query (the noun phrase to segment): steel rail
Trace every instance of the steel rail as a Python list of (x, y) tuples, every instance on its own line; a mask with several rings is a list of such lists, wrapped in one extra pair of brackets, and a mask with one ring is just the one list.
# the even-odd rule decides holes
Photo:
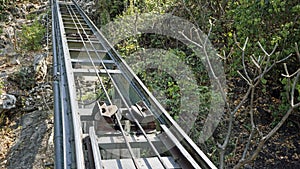
[(51, 1), (52, 15), (52, 40), (53, 60), (53, 83), (54, 103), (54, 137), (55, 151), (54, 149), (55, 155), (55, 168), (58, 169), (63, 169), (64, 160), (61, 158), (63, 153), (63, 148), (62, 141), (63, 143), (62, 127), (61, 123), (62, 119), (60, 112), (60, 104), (59, 100), (60, 96), (59, 87), (58, 67), (57, 54), (57, 46), (56, 41), (57, 41), (56, 37), (59, 37), (57, 30), (57, 22), (54, 21), (57, 20), (57, 16), (55, 12), (57, 11), (56, 6), (55, 4), (54, 6), (54, 1)]
[[(151, 142), (147, 135), (146, 134), (144, 130), (141, 126), (137, 120), (135, 120), (140, 129), (143, 133), (143, 134), (146, 138), (152, 148), (166, 169), (166, 167), (167, 167), (162, 160), (160, 155), (159, 154), (157, 150)], [(123, 128), (120, 120), (118, 116), (116, 116), (117, 121), (122, 133), (126, 143), (130, 151), (132, 152), (132, 148), (131, 147), (126, 137), (125, 132)], [(102, 58), (97, 54), (96, 54), (101, 61), (102, 66), (103, 66), (107, 73), (107, 74), (110, 78), (114, 84), (115, 88), (118, 88), (112, 77), (104, 63)], [(135, 164), (137, 168), (139, 168), (137, 164), (135, 157), (134, 159), (134, 154), (132, 153), (132, 157)], [(128, 107), (129, 111), (131, 111), (129, 108), (129, 107), (124, 98), (123, 96), (122, 98), (123, 102), (127, 105), (127, 109)], [(87, 36), (87, 38), (94, 50), (96, 50), (93, 44)], [(100, 77), (102, 87), (105, 91), (106, 94), (107, 92), (107, 90), (106, 90)], [(107, 97), (110, 103), (111, 105), (112, 103), (111, 98), (110, 100), (108, 93), (107, 96)], [(81, 24), (80, 24), (83, 31), (85, 35), (87, 35), (85, 30), (83, 28)], [(122, 93), (120, 91), (120, 89), (117, 89), (121, 97)], [(131, 114), (130, 114), (133, 119), (137, 119), (131, 113)], [(78, 17), (75, 14), (76, 19), (79, 21)], [(91, 62), (93, 62), (92, 58), (90, 57)], [(92, 63), (95, 69), (94, 63)], [(72, 8), (73, 13), (75, 13), (73, 10)]]
[[(97, 57), (101, 60), (101, 63), (103, 67), (107, 73), (107, 74), (110, 78), (113, 84), (121, 98), (126, 107), (130, 113), (131, 117), (138, 126), (142, 133), (149, 143), (151, 147), (155, 153), (156, 155), (160, 160), (165, 167), (167, 167), (167, 165), (165, 165), (158, 151), (152, 143), (142, 126), (140, 125), (138, 121), (133, 114), (132, 111), (129, 106), (124, 97), (123, 97), (121, 92), (113, 77), (111, 75), (103, 61), (103, 59), (98, 55), (100, 54), (96, 53)], [(87, 36), (87, 38), (89, 41), (93, 49), (96, 50), (93, 44)], [(109, 100), (110, 104), (112, 104), (112, 102), (108, 94), (107, 96)], [(82, 26), (81, 27), (82, 29), (85, 34), (86, 35), (87, 35)], [(76, 15), (75, 16), (78, 20), (78, 17)], [(91, 58), (89, 59), (93, 62)], [(93, 63), (92, 63), (94, 67), (95, 67)], [(105, 45), (104, 48), (106, 48)], [(107, 48), (106, 51), (108, 51)], [(104, 90), (106, 90), (105, 88)], [(103, 87), (104, 89), (104, 86)]]
[(70, 70), (70, 65), (66, 65), (63, 63), (67, 63), (70, 58), (67, 51), (66, 41), (63, 37), (65, 33), (63, 27), (63, 23), (61, 15), (59, 6), (60, 2), (54, 0), (53, 3), (55, 11), (54, 13), (55, 17), (54, 22), (56, 22), (56, 26), (54, 29), (60, 34), (55, 37), (57, 41), (58, 52), (57, 59), (59, 67), (60, 77), (59, 81), (60, 91), (60, 108), (62, 128), (60, 132), (62, 132), (63, 136), (63, 154), (62, 154), (64, 158), (63, 163), (63, 168), (84, 168), (84, 161), (82, 145), (82, 136), (79, 117), (78, 114), (78, 110), (76, 107), (76, 102), (74, 99), (74, 83), (73, 74)]
[(172, 131), (175, 136), (181, 140), (184, 144), (184, 146), (187, 146), (192, 153), (197, 160), (201, 165), (202, 167), (207, 168), (216, 168), (215, 166), (199, 148), (172, 118), (161, 105), (140, 80), (133, 72), (122, 58), (118, 54), (112, 46), (103, 35), (101, 32), (86, 15), (75, 1), (73, 0), (78, 9), (82, 11), (82, 16), (83, 14), (86, 21), (87, 19), (89, 26), (90, 24), (93, 29), (97, 30), (97, 32), (101, 39), (104, 41), (103, 44), (106, 43), (111, 50), (109, 53), (111, 56), (114, 55), (113, 59), (117, 59), (114, 61), (121, 63), (122, 65), (123, 70), (129, 72), (127, 73), (134, 77), (132, 78), (138, 83), (134, 84), (140, 89), (142, 89), (146, 98), (146, 102), (150, 103), (151, 105), (149, 106), (155, 114), (158, 110), (159, 111), (158, 115), (163, 115), (161, 119), (160, 117), (159, 119), (162, 124), (166, 124), (173, 129)]
[(161, 124), (166, 124), (170, 129), (174, 129), (172, 131), (175, 136), (179, 139), (184, 146), (184, 147), (189, 149), (198, 163), (202, 165), (200, 166), (203, 168), (211, 169), (210, 168), (216, 169), (216, 167), (208, 158), (191, 139), (175, 121), (156, 99), (143, 83), (130, 68), (127, 64), (111, 45), (110, 43), (104, 36), (101, 32), (94, 24), (85, 13), (79, 6), (77, 2), (74, 0), (72, 0), (81, 12), (87, 22), (92, 28), (96, 30), (99, 37), (103, 41), (102, 43), (107, 45), (111, 50), (109, 53), (110, 55), (114, 55), (113, 59), (117, 62), (121, 63), (120, 67), (122, 67), (124, 72), (125, 71), (129, 73), (128, 74), (132, 75), (132, 80), (134, 80), (137, 87), (138, 88), (142, 90), (144, 97), (148, 100), (145, 100), (151, 110), (159, 117), (158, 120), (159, 120)]
[(94, 157), (95, 168), (98, 169), (103, 169), (103, 167), (100, 151), (98, 145), (97, 146), (96, 136), (95, 132), (94, 127), (90, 127), (89, 129), (89, 133), (91, 142), (92, 149)]
[[(120, 120), (118, 116), (116, 116), (116, 118), (120, 127), (121, 131), (127, 146), (131, 156), (134, 163), (137, 168), (140, 168), (137, 163), (136, 158), (133, 152), (128, 140), (126, 136)], [(80, 37), (84, 46), (85, 50), (88, 51), (86, 45), (80, 32), (72, 15), (72, 14), (69, 9), (68, 5), (66, 5), (70, 15), (74, 23)], [(105, 91), (106, 94), (109, 100), (110, 104), (112, 104), (112, 102), (110, 98), (109, 97), (107, 90), (106, 90), (101, 77), (96, 73), (97, 76), (101, 83), (101, 85)], [(79, 21), (78, 17), (75, 15), (76, 18), (83, 31), (87, 38), (90, 43), (92, 44), (85, 31)], [(96, 72), (97, 69), (92, 58), (88, 52), (88, 55), (91, 62)], [(94, 50), (96, 50), (95, 47)], [(97, 163), (96, 161), (95, 163)], [(74, 11), (73, 12), (74, 14)], [(107, 69), (106, 70), (107, 72)]]
[[(60, 24), (59, 21), (61, 18), (59, 17), (59, 13), (58, 11), (57, 14), (57, 26), (59, 27), (55, 28), (59, 31), (60, 36), (56, 39), (58, 39), (58, 57), (60, 85), (59, 84), (60, 96), (59, 100), (60, 102), (60, 110), (62, 121), (63, 146), (63, 160), (64, 158), (63, 168), (74, 168), (74, 165), (76, 165), (76, 160), (75, 162), (74, 155), (78, 154), (74, 151), (72, 144), (76, 144), (77, 143), (72, 143), (70, 142), (74, 140), (73, 136), (72, 119), (70, 112), (70, 108), (71, 106), (69, 102), (70, 94), (68, 90), (68, 85), (67, 70), (66, 65), (64, 61), (65, 57), (65, 49), (63, 46), (63, 40), (62, 35), (64, 34)], [(57, 2), (56, 5), (56, 9), (59, 11), (59, 6)]]
[[(167, 124), (169, 127), (176, 128), (176, 131), (172, 130), (176, 136), (176, 137), (185, 142), (184, 146), (188, 146), (190, 150), (195, 150), (193, 151), (194, 159), (195, 157), (200, 164), (205, 168), (216, 168), (214, 165), (192, 140), (189, 137), (181, 128), (172, 118), (161, 105), (156, 99), (149, 91), (147, 88), (135, 74), (129, 67), (123, 59), (118, 54), (112, 46), (107, 40), (101, 32), (86, 15), (75, 1), (73, 0), (73, 1), (77, 7), (77, 9), (81, 10), (82, 16), (83, 14), (86, 21), (87, 19), (89, 26), (90, 24), (92, 28), (96, 30), (98, 34), (103, 41), (102, 44), (107, 44), (106, 48), (110, 48), (111, 50), (110, 54), (111, 58), (115, 59), (115, 61), (121, 63), (120, 67), (122, 67), (124, 71), (128, 72), (132, 77), (133, 78), (127, 77), (128, 79), (132, 79), (136, 81), (135, 86), (136, 84), (137, 88), (142, 89), (144, 93), (143, 92), (142, 98), (145, 99), (144, 101), (152, 105), (147, 105), (152, 111), (154, 114), (155, 112), (161, 124)], [(126, 105), (127, 109), (130, 106)], [(163, 114), (163, 117), (159, 116)], [(140, 127), (141, 127), (139, 123), (137, 123)], [(196, 165), (196, 167), (194, 168), (200, 167)], [(192, 165), (195, 164), (191, 162)], [(144, 131), (143, 134), (145, 134)], [(119, 90), (118, 93), (120, 92)], [(123, 97), (122, 100), (124, 99)]]
[[(130, 108), (130, 107), (126, 101), (126, 100), (122, 94), (122, 93), (118, 87), (116, 86), (118, 86), (115, 81), (114, 79), (108, 71), (108, 70), (105, 64), (104, 63), (102, 58), (96, 52), (96, 54), (101, 61), (102, 63), (103, 68), (106, 70), (107, 74), (110, 78), (114, 86), (121, 98), (123, 102), (128, 110), (131, 117), (142, 132), (143, 136), (145, 137), (151, 148), (154, 152), (156, 156), (157, 156), (161, 163), (164, 167), (164, 168), (168, 168), (168, 167), (162, 159), (162, 158), (157, 149), (153, 144), (149, 137), (148, 136), (145, 131), (136, 118), (133, 114), (131, 109)], [(117, 115), (116, 118), (119, 124), (122, 134), (124, 134), (125, 133), (120, 121), (119, 117)], [(93, 44), (90, 42), (90, 43), (94, 50), (96, 50)], [(130, 145), (126, 140), (126, 136), (124, 135), (125, 140), (128, 145), (129, 147)], [(81, 26), (84, 33), (87, 35), (84, 29), (83, 28), (82, 26)], [(110, 104), (112, 104), (111, 100), (108, 95)], [(104, 46), (104, 49), (105, 47), (107, 51), (109, 50)], [(88, 36), (87, 37), (87, 39), (90, 41), (89, 39)], [(75, 18), (76, 16), (78, 20), (78, 18), (76, 15)], [(134, 159), (133, 159), (134, 161), (136, 160)], [(137, 162), (134, 163), (137, 164)]]
[[(90, 52), (94, 51), (99, 60), (96, 59), (97, 64), (100, 60), (104, 72), (110, 78), (115, 90), (128, 111), (131, 117), (139, 129), (157, 158), (164, 168), (169, 168), (154, 145), (142, 126), (134, 115), (130, 107), (131, 101), (126, 100), (120, 87), (116, 76), (112, 76), (112, 71), (106, 65), (94, 45), (95, 39), (89, 37), (92, 33), (104, 48), (106, 53), (114, 62), (122, 76), (137, 93), (139, 98), (145, 102), (147, 107), (159, 120), (162, 130), (166, 137), (176, 148), (177, 153), (179, 152), (184, 161), (189, 163), (187, 166), (194, 168), (216, 168), (206, 156), (171, 117), (148, 90), (145, 86), (118, 54), (112, 46), (93, 23), (86, 15), (79, 6), (75, 0), (72, 0), (73, 4), (69, 3), (63, 3), (53, 0), (52, 11), (52, 34), (53, 54), (54, 96), (55, 130), (56, 132), (54, 136), (55, 142), (55, 168), (85, 168), (84, 163), (82, 139), (83, 139), (78, 105), (76, 98), (74, 77), (76, 70), (72, 68), (71, 63), (70, 51), (66, 37), (67, 28), (71, 32), (77, 32), (85, 50), (79, 50), (86, 52), (94, 71), (110, 104), (112, 104), (112, 100), (103, 82), (103, 80), (98, 73), (98, 69)], [(94, 155), (95, 168), (100, 168), (104, 167), (99, 149), (96, 136), (93, 127), (89, 129), (89, 137), (92, 143), (92, 147)], [(133, 164), (136, 168), (140, 168), (139, 163), (136, 158), (122, 125), (120, 117), (116, 116), (116, 119), (119, 126), (127, 148), (129, 151)], [(68, 16), (60, 10), (60, 6), (67, 10)], [(70, 25), (74, 24), (75, 28), (64, 27), (64, 23)], [(93, 50), (88, 49), (87, 45), (91, 46)], [(64, 158), (60, 158), (63, 153)], [(70, 21), (67, 17), (71, 17)], [(55, 78), (59, 75), (60, 78)]]

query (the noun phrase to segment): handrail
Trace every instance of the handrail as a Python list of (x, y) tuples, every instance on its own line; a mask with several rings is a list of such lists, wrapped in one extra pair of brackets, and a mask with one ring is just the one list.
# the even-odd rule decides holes
[(60, 99), (59, 88), (59, 81), (58, 72), (59, 74), (57, 59), (57, 52), (56, 37), (57, 33), (56, 24), (55, 20), (57, 19), (56, 16), (55, 11), (57, 10), (55, 4), (54, 6), (55, 0), (51, 0), (50, 3), (52, 10), (52, 41), (53, 61), (53, 84), (54, 104), (54, 143), (55, 151), (54, 149), (55, 167), (57, 169), (63, 169), (63, 164), (64, 164), (62, 156), (63, 152), (63, 148), (62, 141), (63, 143), (62, 127), (62, 123), (61, 125), (62, 118), (60, 112), (60, 104), (59, 97)]

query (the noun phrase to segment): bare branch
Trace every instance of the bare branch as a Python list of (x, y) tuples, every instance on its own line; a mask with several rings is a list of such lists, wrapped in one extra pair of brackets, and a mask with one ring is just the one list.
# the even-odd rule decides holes
[(300, 62), (300, 56), (299, 49), (297, 43), (295, 43), (295, 48), (297, 57), (299, 62)]
[(265, 54), (265, 55), (269, 56), (273, 55), (273, 54), (278, 46), (277, 42), (273, 49), (271, 53), (270, 54), (267, 52), (266, 51), (262, 46), (260, 42), (258, 42), (259, 47), (260, 47)]
[(207, 35), (207, 38), (206, 38), (204, 43), (203, 46), (206, 46), (206, 44), (208, 40), (212, 30), (213, 25), (211, 20), (209, 20), (210, 27)]
[(247, 37), (243, 47), (242, 50), (245, 51), (249, 38)]
[(195, 23), (198, 28), (199, 28), (198, 22), (196, 20), (193, 14), (190, 9), (186, 6), (185, 0), (182, 0), (182, 4), (183, 4), (186, 11), (188, 11), (189, 14), (192, 18), (194, 25)]
[[(233, 168), (239, 168), (248, 163), (252, 162), (256, 158), (263, 147), (266, 141), (272, 137), (279, 129), (287, 119), (294, 109), (300, 107), (300, 102), (295, 104), (294, 101), (294, 96), (296, 87), (300, 74), (300, 68), (292, 74), (289, 73), (286, 64), (284, 64), (285, 73), (287, 74), (284, 76), (289, 78), (296, 76), (292, 88), (291, 93), (288, 95), (291, 96), (289, 100), (291, 104), (290, 108), (284, 116), (276, 126), (268, 133), (264, 136), (263, 134), (256, 125), (254, 119), (254, 112), (255, 90), (257, 86), (261, 83), (260, 79), (264, 77), (276, 64), (281, 63), (288, 59), (293, 55), (290, 55), (278, 61), (272, 57), (272, 60), (271, 57), (275, 52), (279, 44), (276, 44), (270, 53), (267, 52), (260, 42), (258, 42), (258, 45), (261, 49), (264, 55), (257, 58), (253, 55), (250, 55), (251, 62), (249, 63), (255, 65), (254, 78), (250, 78), (248, 71), (248, 65), (245, 58), (245, 53), (249, 39), (247, 36), (246, 40), (241, 48), (240, 44), (237, 40), (235, 33), (234, 36), (234, 41), (238, 48), (242, 50), (242, 58), (243, 72), (237, 71), (238, 74), (246, 81), (249, 86), (247, 91), (240, 102), (232, 108), (230, 107), (229, 103), (226, 99), (226, 94), (220, 81), (216, 75), (214, 68), (210, 60), (206, 46), (208, 42), (210, 34), (212, 30), (213, 23), (210, 20), (210, 28), (207, 36), (201, 37), (198, 28), (197, 30), (193, 28), (190, 33), (191, 34), (190, 39), (183, 31), (179, 32), (186, 40), (193, 44), (202, 49), (207, 62), (210, 73), (212, 73), (212, 76), (217, 83), (217, 86), (222, 95), (227, 111), (230, 112), (229, 116), (229, 120), (225, 138), (222, 143), (217, 143), (219, 148), (219, 168), (225, 168), (224, 162), (226, 149), (228, 145), (231, 140), (231, 136), (235, 117), (237, 113), (245, 103), (250, 95), (250, 108), (249, 112), (250, 116), (251, 130), (250, 134), (248, 138), (240, 160)], [(232, 51), (227, 56), (223, 50), (223, 57), (219, 54), (216, 55), (222, 59), (225, 59), (229, 57)], [(252, 147), (252, 141), (258, 137), (260, 139), (256, 145)], [(295, 44), (296, 49), (296, 53), (300, 62), (300, 56), (297, 44)], [(194, 38), (192, 35), (196, 35), (199, 40)], [(252, 152), (252, 148), (256, 148), (253, 150)]]
[(227, 58), (231, 57), (231, 56), (233, 52), (233, 48), (232, 47), (228, 54), (227, 56), (224, 49), (222, 52), (223, 56), (219, 54), (216, 55), (222, 59), (222, 60), (226, 60)]
[(241, 71), (237, 71), (238, 74), (251, 86), (252, 85), (252, 81), (251, 83), (245, 76), (244, 77), (242, 73), (239, 72)]
[(286, 63), (282, 64), (284, 65), (284, 69), (286, 73), (285, 77), (286, 75), (286, 77), (290, 77), (287, 67), (287, 64)]
[(263, 136), (263, 132), (260, 131), (258, 127), (256, 127), (257, 131), (262, 138)]
[(291, 54), (286, 57), (278, 61), (276, 61), (276, 64), (281, 63), (288, 59), (293, 55)]
[(246, 101), (251, 91), (251, 87), (250, 85), (246, 93), (243, 97), (243, 98), (240, 102), (231, 113), (233, 115), (235, 115), (237, 112)]
[[(204, 44), (200, 35), (198, 29), (194, 30), (196, 31), (197, 36), (200, 43), (201, 44), (204, 46), (203, 44)], [(191, 37), (193, 37), (192, 35)]]
[[(299, 102), (296, 104), (294, 104), (294, 92), (299, 79), (300, 73), (300, 71), (297, 71), (297, 74), (294, 80), (291, 92), (291, 101), (290, 99), (291, 104), (290, 108), (280, 121), (277, 124), (267, 135), (262, 137), (259, 142), (257, 146), (252, 155), (245, 159), (246, 154), (245, 149), (243, 155), (239, 163), (234, 166), (234, 169), (236, 169), (240, 168), (246, 164), (251, 162), (256, 158), (263, 147), (266, 141), (268, 141), (280, 128), (285, 122), (293, 111), (297, 108), (300, 107), (300, 102)], [(285, 63), (285, 70), (289, 76), (290, 78), (291, 76), (289, 74)], [(248, 148), (248, 142), (246, 146), (247, 150)], [(251, 133), (249, 137), (250, 138), (252, 133)], [(249, 139), (248, 140), (249, 142)]]
[(238, 42), (236, 38), (236, 34), (233, 34), (233, 36), (235, 43), (238, 47), (239, 48), (242, 50), (242, 47), (240, 47), (240, 43)]
[(292, 107), (296, 108), (300, 107), (300, 102), (296, 104)]
[[(233, 118), (234, 116), (238, 111), (241, 107), (246, 101), (251, 91), (251, 87), (249, 87), (246, 93), (243, 98), (240, 102), (230, 114), (230, 118), (234, 119)], [(218, 146), (221, 148), (225, 148), (229, 141), (229, 139), (231, 131), (232, 120), (230, 120), (230, 123), (228, 129), (227, 135), (223, 144), (224, 145)]]
[(252, 86), (251, 91), (250, 109), (249, 115), (250, 113), (251, 128), (251, 132), (248, 139), (247, 143), (242, 156), (241, 160), (244, 160), (246, 157), (251, 141), (254, 135), (255, 129), (256, 127), (255, 126), (253, 113), (254, 109), (253, 111), (254, 101), (254, 96), (255, 88), (256, 87)]
[[(261, 65), (263, 64), (266, 58), (267, 58), (266, 64), (263, 71), (263, 74), (267, 73), (275, 64), (273, 63), (269, 68), (267, 64), (270, 63), (270, 58), (272, 54), (273, 56), (274, 51), (275, 52), (278, 45), (278, 44), (275, 45), (271, 53), (270, 54), (267, 52), (266, 51), (262, 46), (260, 42), (258, 42), (259, 47), (260, 47), (265, 54), (261, 63)], [(260, 79), (262, 77), (261, 75)]]
[(275, 127), (264, 137), (261, 139), (266, 141), (273, 136), (284, 123), (292, 112), (293, 112), (294, 109), (299, 107), (300, 106), (299, 102), (298, 104), (294, 105), (294, 107), (291, 107), (287, 112), (285, 115)]
[(225, 57), (217, 53), (216, 55), (223, 60), (226, 60), (226, 55)]
[(258, 63), (261, 62), (261, 56), (259, 54), (257, 61)]
[(187, 40), (193, 44), (200, 48), (203, 48), (201, 45), (187, 37), (184, 33), (184, 31), (179, 31), (180, 34)]
[(256, 59), (251, 55), (250, 57), (254, 65), (259, 69), (261, 69), (261, 68)]
[(252, 161), (256, 158), (263, 147), (266, 141), (270, 139), (279, 129), (284, 123), (293, 111), (296, 108), (300, 107), (300, 102), (299, 102), (289, 109), (285, 115), (280, 121), (266, 136), (262, 137), (262, 138), (259, 142), (256, 148), (251, 156), (244, 160), (239, 161), (239, 163), (233, 167), (233, 169), (237, 169), (240, 168), (246, 164), (251, 162)]
[(290, 75), (281, 74), (283, 77), (290, 78), (296, 75), (300, 70), (299, 68), (297, 71)]
[[(233, 52), (233, 48), (232, 47), (229, 53), (226, 57), (227, 58), (231, 57), (231, 56)], [(225, 51), (223, 49), (224, 57), (225, 55)]]
[(291, 93), (291, 106), (294, 107), (295, 106), (294, 103), (294, 94), (296, 87), (299, 77), (300, 73), (298, 72), (296, 77), (294, 81)]
[[(289, 78), (290, 78), (296, 75), (300, 70), (300, 68), (292, 74), (290, 75), (288, 70), (287, 67), (286, 63), (283, 63), (285, 72), (286, 72), (286, 74), (282, 74), (282, 76)], [(291, 55), (290, 54), (290, 56), (291, 56)]]
[[(281, 60), (280, 61), (276, 61), (272, 63), (269, 67), (267, 65), (264, 70), (264, 71), (255, 78), (254, 77), (254, 81), (256, 81), (260, 79), (273, 68), (276, 64), (281, 63), (286, 60), (292, 56), (292, 54), (289, 55)], [(269, 61), (269, 56), (268, 59)]]
[(245, 51), (248, 41), (248, 37), (247, 37), (244, 44), (243, 48), (241, 49), (242, 51), (242, 61), (244, 72), (246, 76), (246, 78), (247, 78), (249, 82), (253, 82), (252, 81), (248, 74), (247, 68), (245, 62)]

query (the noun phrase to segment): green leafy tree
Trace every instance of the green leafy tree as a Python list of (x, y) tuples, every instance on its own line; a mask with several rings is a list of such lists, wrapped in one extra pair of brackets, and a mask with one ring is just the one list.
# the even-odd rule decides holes
[[(257, 72), (255, 72), (256, 66), (250, 58), (256, 58), (256, 61), (267, 67), (274, 63), (260, 60), (266, 53), (270, 53), (277, 44), (277, 47), (270, 57), (270, 61), (279, 60), (291, 54), (293, 56), (286, 60), (288, 67), (288, 71), (294, 72), (299, 68), (299, 64), (294, 47), (300, 40), (300, 5), (298, 1), (276, 0), (258, 0), (254, 1), (244, 0), (231, 1), (215, 0), (166, 0), (162, 1), (146, 0), (127, 0), (123, 2), (124, 7), (118, 9), (118, 15), (109, 14), (109, 18), (106, 18), (106, 22), (129, 15), (135, 14), (138, 18), (139, 13), (149, 12), (156, 13), (164, 13), (169, 12), (173, 15), (187, 19), (197, 26), (207, 34), (210, 28), (209, 20), (213, 23), (212, 30), (209, 39), (220, 53), (225, 53), (224, 65), (229, 83), (234, 85), (236, 80), (243, 80), (237, 71), (243, 72), (244, 67), (249, 71), (249, 77), (253, 78)], [(125, 56), (127, 56), (139, 50), (150, 48), (159, 48), (171, 51), (183, 51), (181, 59), (185, 61), (194, 71), (201, 90), (206, 91), (205, 85), (209, 85), (209, 78), (207, 74), (203, 73), (203, 67), (198, 57), (182, 45), (168, 37), (162, 37), (158, 35), (148, 34), (144, 34), (131, 37), (117, 44), (116, 47), (119, 52)], [(275, 120), (267, 127), (273, 127), (277, 125), (282, 121), (282, 117), (290, 108), (289, 99), (286, 95), (292, 87), (285, 82), (288, 79), (281, 76), (284, 70), (283, 64), (277, 64), (259, 81), (260, 83), (256, 88), (257, 93), (253, 92), (259, 98), (261, 94), (260, 89), (265, 96), (271, 95), (273, 89), (279, 91), (278, 95), (273, 97), (281, 101), (281, 105), (269, 105), (274, 107), (274, 113), (270, 114), (270, 118)], [(175, 94), (180, 93), (177, 85), (172, 79), (168, 80), (168, 75), (163, 72), (156, 72), (153, 70), (140, 71), (139, 76), (151, 91), (157, 90), (164, 95), (168, 96), (161, 102), (165, 102), (170, 112), (176, 117), (179, 105), (175, 100), (181, 97)], [(221, 128), (226, 128), (226, 119), (221, 123), (220, 132), (216, 132), (218, 136), (210, 140), (200, 148), (207, 147), (208, 154), (213, 154), (217, 149), (216, 144), (223, 138), (218, 138), (220, 135)], [(234, 148), (229, 148), (235, 146), (232, 138), (235, 137), (231, 135), (224, 155), (227, 160), (232, 160), (237, 158)], [(240, 99), (235, 90), (229, 89), (228, 96), (230, 103), (234, 103)], [(295, 97), (299, 97), (300, 89), (300, 85), (295, 85)], [(199, 126), (195, 126), (196, 131), (193, 133), (195, 140), (200, 136), (196, 134), (201, 125), (199, 122)], [(210, 95), (203, 97), (203, 105), (209, 102)], [(246, 50), (240, 50), (247, 38)], [(111, 4), (104, 8), (110, 14)], [(239, 87), (235, 86), (231, 88), (244, 88), (240, 90), (245, 92), (245, 87)], [(241, 65), (243, 56), (245, 61), (245, 65)], [(242, 116), (243, 120), (247, 120), (247, 116)], [(224, 167), (228, 167), (229, 164), (225, 162)], [(216, 163), (218, 163), (218, 159), (214, 158)], [(249, 107), (247, 102), (244, 107)], [(253, 140), (250, 136), (249, 143)], [(238, 161), (230, 161), (234, 163)], [(161, 79), (164, 79), (163, 84)], [(250, 130), (251, 126), (247, 128)]]

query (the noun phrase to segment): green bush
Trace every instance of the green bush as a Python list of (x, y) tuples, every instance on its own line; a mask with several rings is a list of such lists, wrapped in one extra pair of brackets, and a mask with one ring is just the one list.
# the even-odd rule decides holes
[(38, 22), (39, 21), (33, 21), (35, 22), (31, 25), (27, 26), (28, 25), (23, 25), (21, 37), (23, 44), (22, 48), (31, 51), (36, 51), (41, 49), (42, 47), (41, 42), (44, 36), (46, 30), (43, 25)]

